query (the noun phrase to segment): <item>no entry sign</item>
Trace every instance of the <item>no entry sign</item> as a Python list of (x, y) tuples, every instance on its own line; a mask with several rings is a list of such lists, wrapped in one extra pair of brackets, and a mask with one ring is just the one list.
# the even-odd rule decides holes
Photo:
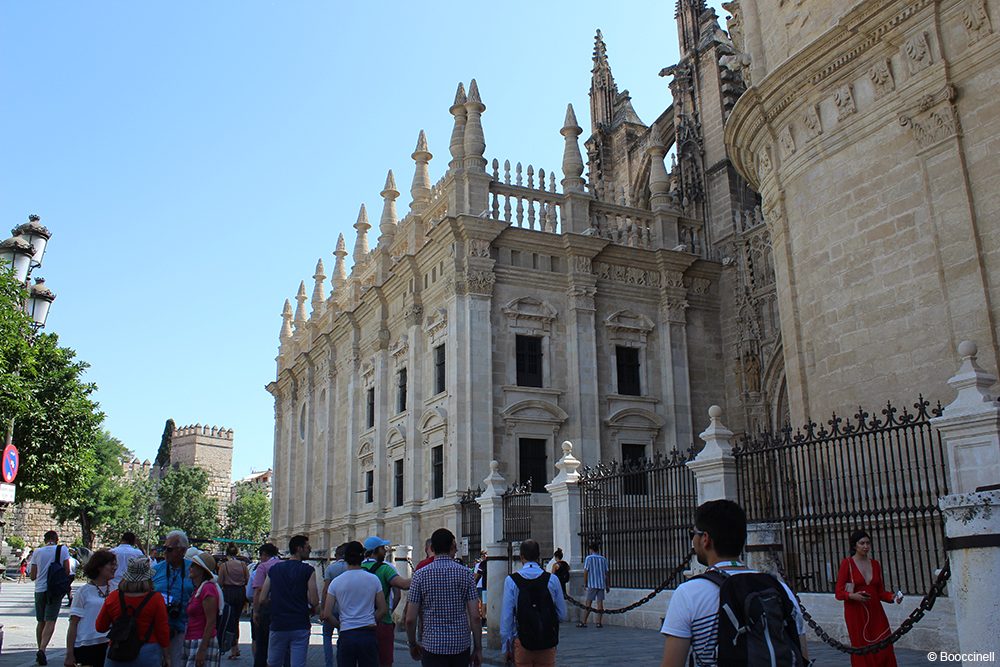
[(11, 483), (16, 479), (19, 467), (19, 453), (16, 447), (12, 444), (6, 446), (3, 452), (2, 467), (0, 473), (4, 482)]

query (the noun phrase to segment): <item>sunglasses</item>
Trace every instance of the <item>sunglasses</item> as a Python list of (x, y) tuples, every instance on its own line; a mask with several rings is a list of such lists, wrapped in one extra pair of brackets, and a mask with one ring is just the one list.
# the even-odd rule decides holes
[(697, 536), (701, 536), (706, 534), (706, 531), (702, 531), (695, 528), (689, 530), (689, 539), (693, 539)]
[(169, 553), (174, 551), (183, 550), (184, 548), (185, 547), (178, 546), (175, 546), (171, 547), (164, 547), (163, 550), (165, 553)]

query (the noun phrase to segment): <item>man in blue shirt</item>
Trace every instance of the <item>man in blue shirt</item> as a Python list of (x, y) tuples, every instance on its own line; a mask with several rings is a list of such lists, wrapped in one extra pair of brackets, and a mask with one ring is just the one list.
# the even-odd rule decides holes
[[(523, 647), (518, 639), (518, 630), (515, 615), (520, 591), (512, 576), (507, 576), (504, 582), (504, 586), (500, 628), (502, 647), (509, 661), (513, 661), (516, 665), (547, 664), (555, 665), (556, 647), (539, 650), (528, 650)], [(539, 564), (540, 548), (536, 541), (530, 539), (522, 542), (520, 548), (520, 555), (522, 566), (518, 573), (524, 580), (533, 580), (543, 575), (548, 576), (547, 588), (554, 604), (559, 621), (565, 621), (567, 617), (565, 603), (558, 578), (544, 571)], [(554, 640), (558, 641), (557, 627)]]
[[(597, 612), (596, 626), (601, 629), (603, 616), (605, 593), (610, 593), (610, 574), (608, 561), (600, 552), (600, 545), (593, 541), (589, 546), (589, 554), (584, 561), (584, 585), (586, 589), (586, 601), (588, 605), (594, 602)], [(586, 627), (590, 613), (589, 607), (585, 612), (582, 620), (576, 627)]]
[(167, 607), (170, 630), (170, 653), (172, 665), (181, 665), (183, 656), (183, 643), (188, 620), (187, 613), (187, 605), (194, 593), (193, 584), (189, 576), (189, 562), (185, 560), (185, 554), (189, 547), (188, 537), (184, 531), (177, 530), (169, 532), (164, 541), (164, 560), (156, 564), (153, 577), (154, 589), (163, 595)]

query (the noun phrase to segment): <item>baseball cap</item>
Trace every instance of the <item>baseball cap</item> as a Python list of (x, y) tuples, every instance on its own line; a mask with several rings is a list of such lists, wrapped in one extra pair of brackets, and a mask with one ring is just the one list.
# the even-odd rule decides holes
[(371, 552), (382, 546), (388, 546), (392, 543), (388, 540), (385, 540), (377, 536), (372, 536), (367, 538), (366, 538), (363, 544), (366, 551)]

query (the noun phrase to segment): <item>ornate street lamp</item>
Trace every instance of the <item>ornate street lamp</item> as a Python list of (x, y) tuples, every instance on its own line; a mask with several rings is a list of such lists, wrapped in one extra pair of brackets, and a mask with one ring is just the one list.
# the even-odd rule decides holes
[(13, 268), (16, 279), (22, 284), (26, 282), (31, 269), (35, 250), (32, 245), (21, 237), (13, 236), (0, 243), (0, 262)]
[(13, 229), (12, 233), (15, 237), (19, 237), (26, 241), (33, 247), (34, 251), (32, 258), (32, 266), (37, 267), (41, 266), (45, 250), (48, 242), (51, 237), (51, 232), (41, 223), (38, 215), (32, 214), (28, 216), (28, 222), (22, 224)]
[(36, 331), (44, 327), (49, 309), (56, 297), (54, 293), (45, 286), (45, 279), (40, 277), (35, 279), (35, 284), (30, 289), (28, 298), (26, 302), (26, 311), (32, 319), (34, 327)]

